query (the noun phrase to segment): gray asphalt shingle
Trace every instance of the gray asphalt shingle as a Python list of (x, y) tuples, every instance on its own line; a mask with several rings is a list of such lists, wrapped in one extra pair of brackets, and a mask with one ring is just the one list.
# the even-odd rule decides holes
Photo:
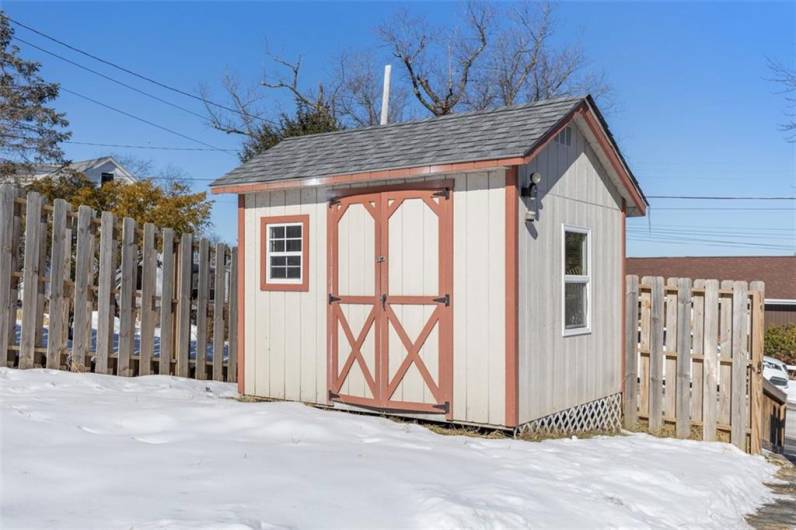
[(488, 111), (458, 114), (425, 120), (291, 138), (285, 140), (214, 181), (210, 186), (216, 186), (337, 175), (439, 164), (498, 159), (525, 155), (545, 133), (585, 99), (578, 97), (557, 99)]

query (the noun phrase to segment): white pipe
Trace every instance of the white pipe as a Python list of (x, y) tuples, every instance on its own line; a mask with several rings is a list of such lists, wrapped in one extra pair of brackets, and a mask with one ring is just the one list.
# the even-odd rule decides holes
[(389, 96), (390, 90), (391, 68), (391, 64), (385, 65), (384, 76), (383, 92), (381, 109), (380, 124), (385, 126), (388, 122), (388, 118)]

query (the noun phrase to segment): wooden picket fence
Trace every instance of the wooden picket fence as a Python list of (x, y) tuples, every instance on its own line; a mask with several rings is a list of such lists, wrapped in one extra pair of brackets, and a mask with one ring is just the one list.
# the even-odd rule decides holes
[(127, 376), (161, 374), (225, 381), (236, 381), (237, 323), (237, 253), (221, 242), (212, 246), (206, 238), (196, 241), (190, 232), (177, 237), (171, 228), (160, 228), (148, 223), (139, 228), (132, 218), (117, 219), (108, 211), (97, 216), (89, 206), (74, 208), (59, 198), (49, 205), (34, 191), (24, 196), (10, 183), (0, 187), (0, 366), (24, 368), (41, 367)]
[(626, 299), (625, 390), (623, 408), (625, 427), (632, 429), (645, 428), (655, 434), (670, 434), (682, 438), (728, 441), (745, 451), (759, 453), (761, 446), (764, 395), (762, 371), (764, 321), (764, 284), (760, 282), (723, 281), (680, 278), (644, 277), (631, 276), (626, 277)]

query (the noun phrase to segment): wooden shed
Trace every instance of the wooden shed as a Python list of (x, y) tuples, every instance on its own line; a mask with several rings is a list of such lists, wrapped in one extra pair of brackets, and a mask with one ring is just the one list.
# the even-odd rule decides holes
[(624, 217), (644, 215), (646, 201), (591, 97), (557, 99), (488, 111), (287, 139), (212, 183), (212, 192), (238, 194), (240, 390), (241, 394), (465, 424), (535, 430), (601, 428), (617, 425), (622, 386)]

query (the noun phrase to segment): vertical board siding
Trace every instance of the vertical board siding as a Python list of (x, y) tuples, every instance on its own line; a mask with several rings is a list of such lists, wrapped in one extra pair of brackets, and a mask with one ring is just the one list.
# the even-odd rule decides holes
[(503, 424), (505, 420), (505, 241), (505, 171), (456, 175), (454, 179), (453, 253), (453, 346), (454, 350), (453, 369), (453, 419), (478, 423)]
[[(520, 168), (520, 182), (526, 182), (530, 173), (539, 172), (542, 176), (535, 199), (519, 198), (519, 420), (523, 423), (580, 404), (620, 392), (622, 384), (621, 370), (623, 341), (621, 309), (623, 293), (622, 268), (622, 222), (621, 199), (594, 151), (580, 132), (573, 128), (572, 145), (568, 146), (552, 142), (529, 164)], [(591, 229), (591, 333), (563, 337), (562, 308), (563, 271), (562, 256), (562, 228), (563, 224)], [(535, 212), (536, 220), (529, 222), (524, 221), (526, 211)]]
[[(258, 287), (260, 270), (260, 218), (269, 216), (309, 214), (309, 290), (305, 292), (263, 291), (258, 288), (247, 289), (243, 300), (246, 335), (237, 339), (244, 342), (245, 360), (243, 388), (246, 394), (284, 399), (327, 403), (327, 219), (328, 197), (368, 186), (345, 186), (332, 190), (324, 188), (256, 193), (245, 195), (245, 266), (247, 281)], [(453, 420), (500, 425), (505, 421), (505, 303), (505, 171), (496, 171), (454, 175), (453, 309), (454, 349)], [(349, 278), (343, 270), (341, 280), (362, 281), (362, 277)], [(408, 258), (403, 265), (409, 267), (414, 263)], [(411, 392), (410, 388), (400, 388), (400, 392)], [(404, 275), (410, 280), (422, 280)], [(422, 281), (437, 281), (434, 277)]]
[[(326, 314), (327, 306), (326, 261), (326, 243), (327, 191), (323, 189), (305, 189), (267, 193), (247, 194), (245, 200), (245, 248), (244, 263), (247, 287), (244, 298), (245, 336), (236, 338), (244, 343), (244, 393), (253, 395), (320, 403), (327, 403), (326, 350)], [(265, 216), (309, 214), (309, 246), (309, 290), (305, 292), (260, 291), (260, 250), (261, 246), (260, 219)]]

